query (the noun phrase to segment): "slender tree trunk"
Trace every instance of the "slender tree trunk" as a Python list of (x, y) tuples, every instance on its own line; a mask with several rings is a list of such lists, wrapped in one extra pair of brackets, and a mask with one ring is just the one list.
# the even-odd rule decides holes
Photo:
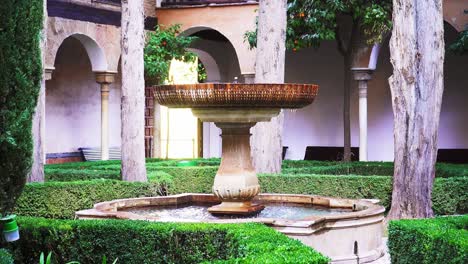
[(143, 59), (144, 39), (144, 17), (143, 0), (122, 0), (122, 24), (121, 28), (122, 46), (121, 64), (122, 74), (121, 120), (122, 168), (121, 172), (123, 180), (128, 181), (147, 181), (145, 163), (144, 128), (145, 125), (144, 120), (145, 98), (144, 89), (144, 63)]
[[(284, 83), (286, 27), (287, 0), (260, 0), (259, 7), (257, 48), (256, 55), (256, 68), (255, 83)], [(258, 173), (277, 173), (281, 172), (282, 155), (282, 140), (283, 122), (284, 116), (282, 112), (278, 116), (272, 119), (271, 122), (259, 122), (252, 130), (251, 142), (253, 163)]]
[(39, 92), (37, 103), (33, 117), (32, 129), (33, 139), (33, 162), (30, 173), (28, 176), (28, 182), (44, 182), (45, 144), (44, 146), (45, 136), (45, 70), (45, 51), (47, 43), (47, 1), (45, 0), (43, 2), (43, 29), (41, 33), (41, 44), (42, 71), (42, 77), (41, 86)]
[(352, 84), (351, 75), (351, 67), (352, 67), (350, 51), (343, 55), (344, 61), (344, 81), (343, 86), (344, 90), (343, 97), (343, 112), (344, 146), (343, 161), (347, 162), (351, 162), (351, 125), (350, 114), (351, 88)]
[(389, 80), (394, 114), (395, 165), (393, 181), (392, 206), (388, 216), (390, 219), (431, 217), (433, 215), (431, 198), (437, 153), (438, 130), (443, 88), (444, 41), (442, 5), (442, 0), (427, 1), (423, 0), (401, 1), (393, 0), (393, 31), (390, 43), (391, 59), (394, 71)]

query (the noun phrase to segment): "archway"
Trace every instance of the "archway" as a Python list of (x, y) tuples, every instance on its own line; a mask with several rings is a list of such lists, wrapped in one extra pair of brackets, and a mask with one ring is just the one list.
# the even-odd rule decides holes
[[(87, 36), (80, 34), (75, 34), (64, 39), (57, 51), (54, 64), (55, 68), (51, 80), (47, 81), (46, 87), (46, 113), (45, 117), (46, 123), (46, 151), (49, 163), (58, 162), (77, 161), (82, 159), (80, 148), (87, 147), (98, 149), (101, 147), (101, 87), (97, 82), (96, 72), (105, 72), (108, 66), (104, 52), (94, 40)], [(111, 115), (109, 122), (109, 145), (114, 146), (120, 146), (120, 115)], [(109, 113), (120, 112), (120, 85), (114, 83), (109, 86)]]

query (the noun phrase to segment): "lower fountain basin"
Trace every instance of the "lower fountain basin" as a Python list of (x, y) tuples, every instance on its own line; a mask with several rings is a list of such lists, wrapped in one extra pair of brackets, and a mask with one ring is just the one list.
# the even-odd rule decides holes
[(385, 208), (369, 200), (362, 200), (342, 199), (310, 195), (280, 194), (261, 194), (255, 197), (252, 202), (264, 204), (267, 208), (258, 214), (250, 216), (213, 216), (206, 212), (207, 208), (221, 201), (213, 194), (181, 194), (179, 195), (115, 200), (96, 204), (93, 209), (79, 211), (75, 213), (77, 219), (127, 219), (166, 222), (187, 222), (230, 223), (260, 222), (272, 227), (288, 236), (299, 240), (331, 258), (333, 263), (364, 263), (373, 261), (383, 256), (384, 246), (382, 242), (384, 214)]

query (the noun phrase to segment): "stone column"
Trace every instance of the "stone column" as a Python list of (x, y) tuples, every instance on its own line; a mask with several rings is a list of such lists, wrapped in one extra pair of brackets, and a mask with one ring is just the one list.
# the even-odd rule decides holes
[(153, 147), (152, 155), (153, 153), (153, 158), (161, 158), (161, 137), (160, 133), (161, 125), (158, 119), (159, 119), (160, 115), (160, 105), (157, 101), (155, 97), (153, 97)]
[(95, 72), (96, 82), (100, 84), (101, 92), (101, 160), (109, 160), (109, 126), (108, 117), (109, 113), (108, 112), (109, 98), (110, 84), (114, 82), (115, 78), (116, 72)]
[(254, 72), (252, 73), (243, 73), (242, 75), (243, 79), (243, 83), (246, 83), (251, 84), (255, 82), (255, 74)]
[(367, 95), (368, 81), (371, 80), (371, 75), (374, 70), (367, 68), (352, 68), (354, 76), (354, 80), (358, 81), (359, 93), (359, 130), (360, 128), (359, 135), (359, 161), (368, 161), (367, 154), (368, 149), (367, 146)]

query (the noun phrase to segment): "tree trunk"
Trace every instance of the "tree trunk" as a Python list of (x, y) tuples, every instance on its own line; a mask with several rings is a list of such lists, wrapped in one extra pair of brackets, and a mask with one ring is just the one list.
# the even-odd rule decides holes
[[(256, 68), (255, 83), (283, 83), (284, 81), (286, 26), (287, 0), (260, 0), (259, 7), (257, 48), (256, 55)], [(271, 122), (259, 122), (255, 127), (251, 129), (252, 133), (251, 142), (253, 163), (257, 173), (277, 173), (281, 172), (282, 155), (282, 135), (284, 114), (281, 112), (278, 116), (272, 119)]]
[(43, 27), (41, 35), (41, 40), (40, 44), (41, 46), (42, 68), (42, 75), (41, 86), (39, 92), (37, 103), (33, 117), (32, 127), (33, 143), (33, 162), (30, 173), (28, 176), (28, 182), (44, 182), (44, 178), (45, 148), (44, 144), (45, 138), (45, 82), (46, 84), (45, 75), (45, 51), (47, 43), (47, 1), (45, 0), (43, 2)]
[(344, 61), (344, 82), (343, 86), (344, 90), (343, 99), (343, 112), (344, 146), (343, 161), (347, 162), (351, 162), (351, 130), (350, 111), (350, 107), (351, 95), (350, 97), (352, 83), (351, 76), (351, 66), (352, 68), (351, 59), (351, 54), (350, 56), (351, 51), (349, 51), (343, 55)]
[(393, 0), (393, 31), (390, 43), (391, 59), (394, 71), (389, 80), (391, 90), (394, 115), (395, 165), (393, 183), (392, 204), (388, 217), (392, 219), (407, 218), (420, 218), (433, 216), (431, 197), (437, 153), (438, 130), (443, 88), (444, 42), (442, 0), (427, 1), (423, 0), (401, 1)]
[(145, 93), (144, 92), (144, 63), (143, 59), (144, 39), (144, 17), (143, 0), (122, 0), (122, 20), (121, 31), (122, 43), (121, 67), (122, 71), (121, 124), (122, 174), (122, 179), (126, 181), (147, 181), (145, 163), (144, 128)]

